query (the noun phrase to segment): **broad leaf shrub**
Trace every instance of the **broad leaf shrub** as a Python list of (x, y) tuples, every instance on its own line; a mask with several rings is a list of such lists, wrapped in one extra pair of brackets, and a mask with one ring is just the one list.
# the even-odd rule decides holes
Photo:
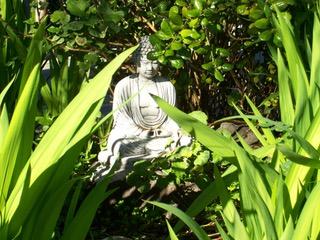
[[(310, 23), (308, 15), (314, 6), (313, 1), (276, 0), (270, 1), (252, 0), (248, 1), (220, 0), (191, 0), (162, 1), (158, 0), (146, 1), (127, 1), (123, 0), (111, 1), (67, 0), (69, 1), (49, 2), (40, 6), (50, 15), (49, 20), (47, 38), (47, 46), (50, 50), (47, 59), (50, 65), (53, 81), (41, 91), (45, 103), (48, 107), (39, 118), (39, 122), (47, 127), (61, 110), (77, 92), (81, 85), (83, 79), (89, 79), (90, 74), (94, 74), (121, 51), (137, 42), (140, 36), (153, 34), (153, 43), (157, 49), (150, 57), (158, 59), (163, 65), (163, 74), (169, 77), (175, 84), (178, 94), (179, 106), (188, 111), (200, 109), (206, 113), (211, 121), (234, 112), (232, 105), (233, 101), (246, 110), (244, 92), (256, 103), (261, 103), (260, 107), (265, 115), (277, 115), (275, 109), (278, 104), (278, 94), (273, 92), (276, 88), (276, 68), (269, 55), (267, 45), (281, 46), (279, 39), (279, 34), (272, 21), (272, 14), (275, 10), (274, 6), (278, 6), (284, 17), (300, 16)], [(120, 79), (132, 70), (132, 66), (126, 65), (126, 72), (122, 71), (116, 79)], [(26, 29), (32, 30), (35, 23), (34, 17), (24, 21), (29, 24)], [(35, 12), (39, 5), (34, 2), (31, 5), (31, 12)], [(68, 79), (55, 85), (56, 79), (61, 79), (68, 74)], [(65, 69), (66, 61), (71, 61), (69, 74)], [(60, 90), (64, 94), (57, 94), (56, 89)], [(19, 32), (13, 27), (14, 31), (18, 36)], [(24, 35), (30, 34), (27, 30)], [(297, 25), (302, 24), (296, 20)]]
[(79, 204), (77, 190), (70, 205), (65, 223), (64, 228), (56, 231), (56, 225), (66, 198), (77, 180), (70, 178), (79, 155), (91, 134), (95, 130), (96, 120), (104, 98), (110, 83), (112, 76), (122, 63), (136, 48), (132, 48), (121, 54), (111, 62), (85, 86), (81, 90), (73, 100), (68, 104), (42, 138), (35, 148), (33, 142), (35, 127), (35, 120), (40, 81), (40, 67), (43, 55), (42, 51), (46, 22), (42, 21), (28, 48), (24, 66), (20, 71), (22, 75), (14, 79), (20, 83), (18, 98), (12, 116), (7, 113), (7, 99), (5, 95), (11, 91), (12, 82), (8, 84), (0, 94), (1, 105), (0, 122), (1, 126), (0, 169), (0, 239), (42, 239), (46, 240), (55, 237), (61, 239), (85, 239), (87, 233), (99, 204), (113, 192), (106, 190), (110, 177), (95, 186), (83, 201)]
[[(236, 101), (242, 108), (246, 108), (244, 92), (256, 103), (262, 102), (261, 106), (265, 114), (274, 114), (273, 109), (278, 105), (278, 95), (273, 92), (275, 85), (276, 68), (268, 54), (267, 44), (279, 46), (279, 36), (272, 23), (273, 4), (280, 6), (284, 15), (289, 17), (299, 13), (294, 9), (302, 9), (309, 12), (313, 5), (309, 2), (303, 3), (290, 0), (263, 1), (259, 0), (242, 1), (226, 0), (179, 0), (163, 1), (159, 0), (143, 1), (129, 1), (121, 0), (111, 1), (67, 0), (45, 6), (50, 14), (50, 24), (47, 37), (52, 55), (57, 55), (65, 59), (69, 56), (74, 64), (73, 67), (79, 76), (73, 76), (74, 80), (69, 81), (80, 84), (77, 80), (87, 76), (89, 72), (96, 72), (104, 63), (109, 61), (120, 51), (137, 42), (140, 36), (153, 34), (152, 41), (157, 50), (149, 56), (158, 59), (163, 65), (163, 74), (167, 76), (174, 82), (178, 92), (179, 105), (189, 112), (193, 110), (202, 110), (208, 115), (210, 120), (230, 114), (233, 110), (232, 103)], [(64, 60), (50, 65), (56, 69), (64, 64)], [(132, 70), (128, 64), (127, 73), (123, 72), (119, 79)]]
[[(271, 49), (278, 68), (279, 91), (281, 122), (277, 122), (264, 118), (251, 101), (247, 100), (254, 114), (250, 116), (245, 115), (237, 108), (240, 117), (244, 119), (261, 143), (262, 147), (254, 150), (239, 137), (239, 143), (224, 137), (195, 119), (170, 106), (159, 98), (155, 98), (161, 108), (185, 130), (192, 134), (198, 141), (214, 152), (219, 154), (232, 163), (233, 167), (221, 174), (215, 166), (215, 180), (202, 192), (185, 213), (175, 209), (171, 206), (155, 202), (150, 202), (177, 215), (184, 223), (188, 225), (199, 239), (206, 239), (206, 236), (200, 236), (199, 228), (189, 216), (195, 216), (207, 205), (218, 197), (223, 205), (222, 217), (224, 221), (224, 228), (216, 221), (217, 228), (223, 239), (320, 239), (320, 226), (319, 222), (320, 208), (318, 201), (320, 194), (320, 186), (318, 174), (319, 165), (320, 126), (319, 87), (320, 75), (319, 46), (320, 28), (319, 7), (314, 14), (313, 30), (311, 35), (305, 35), (305, 44), (307, 48), (307, 62), (305, 62), (298, 47), (298, 39), (289, 20), (278, 11), (274, 19), (284, 47), (284, 53)], [(236, 208), (225, 186), (231, 179), (238, 179), (240, 187), (240, 197), (241, 209)], [(177, 232), (184, 225), (179, 222), (173, 229)], [(173, 240), (178, 238), (170, 231)]]

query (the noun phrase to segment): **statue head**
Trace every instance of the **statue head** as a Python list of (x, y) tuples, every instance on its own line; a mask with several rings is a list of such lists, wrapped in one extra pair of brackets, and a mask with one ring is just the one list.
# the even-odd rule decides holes
[(134, 63), (135, 63), (137, 67), (137, 71), (140, 77), (141, 76), (145, 78), (150, 79), (151, 79), (158, 74), (159, 68), (159, 64), (157, 61), (151, 60), (147, 57), (148, 53), (155, 50), (153, 46), (150, 42), (148, 36), (145, 36), (141, 38), (140, 45), (133, 57)]

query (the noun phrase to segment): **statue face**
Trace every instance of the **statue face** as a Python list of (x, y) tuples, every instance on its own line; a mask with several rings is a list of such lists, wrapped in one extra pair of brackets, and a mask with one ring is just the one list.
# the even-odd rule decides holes
[(156, 76), (159, 70), (159, 65), (157, 61), (154, 61), (147, 59), (146, 55), (145, 57), (141, 57), (140, 62), (140, 66), (137, 67), (137, 71), (139, 75), (143, 77), (148, 79), (152, 79), (155, 75)]

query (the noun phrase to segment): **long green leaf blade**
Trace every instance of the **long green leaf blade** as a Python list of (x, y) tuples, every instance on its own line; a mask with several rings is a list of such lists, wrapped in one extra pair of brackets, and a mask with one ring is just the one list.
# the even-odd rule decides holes
[(33, 137), (33, 132), (35, 105), (37, 88), (39, 81), (39, 73), (40, 67), (38, 63), (31, 73), (27, 82), (25, 90), (23, 91), (15, 109), (4, 143), (0, 150), (0, 194), (1, 192), (0, 201), (0, 209), (4, 209), (4, 204), (8, 197), (10, 185), (15, 183), (17, 175), (14, 171), (15, 167), (19, 171), (23, 167), (31, 152), (31, 149)]
[[(202, 211), (219, 196), (219, 192), (220, 188), (218, 187), (218, 183), (217, 181), (213, 181), (208, 185), (192, 203), (188, 208), (186, 212), (190, 217), (194, 217)], [(236, 181), (237, 177), (237, 171), (236, 167), (232, 165), (229, 169), (225, 171), (224, 176), (222, 176), (222, 181), (226, 184), (230, 184), (235, 181)], [(177, 233), (184, 226), (184, 222), (180, 221), (174, 226), (174, 229)]]
[(294, 112), (293, 101), (290, 89), (290, 83), (287, 69), (284, 63), (284, 61), (281, 53), (279, 49), (277, 55), (278, 74), (279, 96), (279, 101), (281, 112), (280, 110), (281, 117), (281, 121), (290, 126), (293, 126), (294, 122)]
[(177, 236), (171, 226), (169, 222), (166, 220), (167, 227), (169, 231), (169, 235), (171, 240), (179, 240)]
[(203, 229), (191, 218), (182, 211), (179, 209), (170, 205), (158, 202), (152, 201), (147, 201), (147, 202), (164, 209), (167, 211), (172, 213), (182, 220), (193, 232), (197, 237), (198, 239), (205, 240), (210, 240), (210, 239)]
[(310, 75), (310, 96), (313, 112), (314, 113), (316, 113), (320, 106), (319, 102), (320, 96), (320, 54), (319, 52), (320, 44), (319, 40), (320, 36), (320, 18), (319, 20), (320, 8), (318, 4), (318, 15), (316, 12), (314, 15), (313, 35), (312, 44), (312, 51)]
[(214, 151), (221, 156), (228, 158), (233, 158), (234, 156), (233, 149), (229, 146), (233, 144), (231, 141), (199, 121), (167, 103), (157, 96), (153, 96), (154, 99), (163, 111), (172, 119), (182, 128), (187, 132), (194, 136), (200, 142), (211, 150)]
[(31, 239), (35, 237), (39, 240), (46, 240), (51, 238), (53, 233), (59, 217), (63, 206), (65, 202), (67, 195), (74, 184), (75, 181), (69, 181), (64, 184), (53, 193), (47, 196), (47, 198), (43, 198), (39, 204), (44, 203), (44, 205), (40, 212), (35, 211), (34, 218), (34, 222), (35, 227), (32, 229), (33, 222), (32, 224), (30, 220), (23, 229), (27, 231), (22, 233), (22, 239)]
[(60, 240), (64, 240), (75, 239), (80, 240), (85, 239), (86, 236), (97, 209), (102, 202), (117, 189), (111, 190), (106, 192), (106, 189), (110, 181), (111, 177), (106, 177), (104, 180), (97, 184), (94, 188), (85, 199), (82, 203), (77, 213), (73, 220), (65, 230)]
[[(47, 132), (40, 142), (30, 158), (31, 171), (29, 188), (33, 191), (27, 195), (28, 204), (24, 205), (20, 203), (24, 200), (21, 196), (24, 187), (25, 177), (28, 169), (24, 169), (8, 201), (8, 222), (15, 216), (16, 220), (12, 222), (11, 230), (12, 234), (19, 231), (20, 226), (27, 218), (31, 210), (36, 204), (38, 199), (45, 189), (51, 188), (55, 183), (60, 182), (61, 177), (67, 178), (71, 172), (64, 170), (63, 164), (70, 165), (75, 160), (72, 156), (65, 164), (62, 157), (79, 142), (84, 140), (92, 131), (102, 102), (110, 83), (112, 75), (119, 67), (122, 63), (137, 47), (126, 50), (104, 68), (100, 73), (85, 86), (75, 98), (61, 114)], [(52, 176), (61, 176), (59, 177), (52, 177), (46, 172), (50, 169)], [(18, 207), (20, 212), (16, 213)], [(60, 174), (61, 170), (64, 175)], [(38, 180), (42, 177), (41, 181)]]
[(311, 232), (314, 232), (318, 234), (311, 239), (318, 239), (320, 231), (320, 228), (319, 219), (317, 219), (313, 216), (319, 216), (320, 212), (320, 206), (318, 201), (320, 197), (320, 183), (318, 183), (313, 189), (304, 206), (300, 215), (295, 229), (294, 232), (292, 240), (308, 239), (308, 235), (310, 238)]

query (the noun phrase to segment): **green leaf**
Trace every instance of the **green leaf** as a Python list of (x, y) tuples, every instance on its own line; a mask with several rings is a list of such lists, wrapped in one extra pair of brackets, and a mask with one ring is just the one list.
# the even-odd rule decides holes
[(200, 23), (199, 18), (195, 18), (195, 19), (190, 20), (188, 24), (190, 28), (197, 28), (198, 27)]
[[(282, 39), (282, 45), (284, 46), (286, 55), (286, 61), (288, 65), (288, 84), (287, 89), (290, 94), (292, 99), (288, 103), (294, 103), (293, 110), (289, 104), (289, 111), (294, 111), (294, 117), (292, 125), (294, 126), (294, 131), (301, 136), (302, 136), (316, 148), (319, 146), (319, 140), (315, 140), (313, 133), (312, 140), (308, 138), (308, 129), (314, 126), (312, 122), (318, 122), (320, 116), (318, 112), (313, 116), (309, 97), (310, 89), (310, 85), (306, 68), (305, 70), (304, 60), (301, 56), (299, 49), (296, 47), (299, 45), (293, 31), (293, 27), (288, 20), (284, 18), (282, 14), (277, 9), (277, 19), (274, 21)], [(295, 164), (292, 164), (287, 175), (286, 181), (290, 194), (292, 204), (301, 203), (302, 194), (300, 194), (302, 190), (301, 186), (310, 181), (310, 178), (314, 170), (307, 167)], [(283, 111), (287, 108), (286, 103), (282, 103), (284, 108), (280, 110)], [(282, 72), (286, 71), (285, 68)], [(315, 129), (319, 129), (317, 126)]]
[(172, 38), (172, 36), (170, 36), (165, 33), (161, 30), (160, 30), (156, 32), (157, 39), (158, 38), (161, 40), (168, 40)]
[(3, 26), (3, 27), (9, 36), (10, 41), (12, 41), (15, 47), (15, 49), (17, 52), (18, 56), (22, 62), (24, 62), (26, 58), (27, 54), (27, 50), (22, 41), (15, 32), (13, 28), (7, 23), (5, 22), (0, 18), (0, 22)]
[(59, 23), (65, 24), (69, 22), (70, 20), (70, 15), (69, 15), (65, 12), (63, 11), (57, 10), (53, 12), (50, 16), (50, 18), (51, 22), (55, 23), (57, 22), (61, 22)]
[[(186, 212), (189, 216), (193, 217), (195, 216), (205, 209), (206, 205), (207, 206), (215, 200), (220, 194), (221, 189), (220, 188), (220, 182), (215, 181), (211, 182), (208, 187), (206, 187), (192, 203), (188, 208)], [(222, 178), (224, 183), (226, 184), (230, 184), (235, 181), (236, 181), (237, 177), (237, 169), (233, 166), (228, 168), (225, 172), (223, 177)], [(174, 228), (177, 233), (183, 226), (183, 222), (179, 221), (175, 226)]]
[(259, 34), (259, 39), (262, 41), (269, 41), (273, 35), (273, 31), (271, 30), (267, 30), (263, 31), (263, 32)]
[(311, 157), (315, 159), (319, 159), (320, 158), (320, 154), (318, 150), (310, 143), (305, 139), (300, 136), (296, 133), (292, 131), (289, 131), (293, 138), (297, 140), (297, 141), (301, 146), (306, 153)]
[(110, 181), (111, 177), (106, 177), (103, 181), (99, 182), (91, 191), (82, 203), (73, 220), (67, 228), (63, 233), (61, 240), (78, 239), (80, 240), (85, 238), (90, 227), (92, 221), (95, 215), (95, 213), (101, 203), (117, 189), (105, 191)]
[(320, 83), (320, 56), (319, 51), (316, 50), (320, 48), (320, 45), (318, 40), (317, 42), (318, 37), (320, 34), (320, 30), (319, 5), (318, 8), (318, 14), (314, 14), (313, 34), (312, 43), (312, 53), (311, 57), (310, 82), (310, 96), (311, 102), (310, 100), (313, 110), (313, 112), (317, 112), (319, 108), (320, 104), (316, 99), (320, 99), (320, 93), (319, 89)]
[(83, 22), (79, 21), (74, 21), (70, 22), (63, 26), (65, 27), (63, 27), (65, 30), (78, 31), (82, 29), (84, 25)]
[(247, 223), (249, 231), (253, 233), (256, 239), (261, 239), (263, 235), (268, 239), (276, 239), (276, 232), (273, 219), (272, 218), (272, 214), (274, 211), (274, 206), (272, 203), (268, 190), (268, 180), (264, 174), (260, 172), (258, 167), (248, 154), (240, 147), (236, 147), (235, 150), (241, 171), (239, 175), (239, 179), (243, 208), (247, 211), (251, 212), (251, 214), (245, 214), (245, 220)]
[(200, 16), (201, 12), (200, 10), (195, 8), (196, 9), (188, 9), (186, 12), (186, 17), (189, 18), (196, 18)]
[(159, 57), (163, 55), (163, 51), (152, 51), (147, 54), (147, 58), (154, 61), (158, 59)]
[(288, 1), (283, 1), (279, 0), (281, 1), (274, 1), (272, 5), (271, 4), (271, 9), (276, 9), (274, 8), (281, 10), (279, 11), (283, 11), (287, 8), (288, 4)]
[(218, 48), (216, 49), (220, 56), (225, 57), (227, 57), (231, 55), (230, 51), (228, 49), (222, 48)]
[(207, 124), (208, 117), (204, 112), (200, 111), (194, 111), (190, 113), (187, 115), (191, 116), (199, 121), (204, 124)]
[(192, 231), (198, 238), (198, 239), (205, 240), (210, 240), (210, 239), (203, 229), (191, 218), (182, 211), (181, 210), (170, 205), (153, 201), (146, 201), (149, 203), (164, 209), (172, 213), (181, 219)]
[(206, 150), (202, 152), (196, 157), (196, 158), (194, 162), (194, 165), (202, 166), (206, 164), (210, 158), (210, 152)]
[(266, 18), (261, 18), (254, 22), (254, 26), (258, 28), (259, 29), (266, 29), (268, 28), (270, 23), (268, 19)]
[(320, 169), (320, 160), (319, 158), (315, 159), (306, 157), (298, 154), (293, 151), (289, 148), (282, 144), (277, 146), (277, 149), (281, 151), (287, 158), (296, 163), (299, 164), (313, 168)]
[(281, 119), (284, 123), (290, 126), (292, 126), (294, 122), (294, 116), (293, 97), (290, 90), (291, 86), (287, 68), (286, 67), (284, 63), (284, 60), (281, 53), (279, 49), (278, 50), (277, 60), (278, 70), (279, 88), (279, 95)]
[(214, 72), (214, 76), (217, 80), (221, 82), (224, 81), (224, 77), (223, 76), (219, 70), (215, 69)]
[(233, 68), (233, 64), (228, 63), (224, 63), (221, 67), (222, 70), (226, 72), (231, 71)]
[(249, 18), (252, 20), (257, 20), (263, 17), (264, 13), (262, 10), (257, 7), (254, 7), (250, 9), (249, 14)]
[(244, 4), (242, 5), (237, 6), (236, 11), (238, 14), (243, 15), (248, 15), (249, 13), (248, 6)]
[(11, 87), (14, 81), (12, 79), (1, 92), (0, 95), (0, 111), (3, 104), (3, 101), (7, 93)]
[(182, 43), (178, 41), (175, 41), (171, 43), (170, 48), (173, 50), (180, 50), (183, 46), (183, 44)]
[(318, 218), (315, 218), (320, 216), (320, 206), (318, 203), (318, 201), (320, 197), (320, 183), (317, 183), (310, 194), (304, 206), (298, 219), (298, 221), (293, 234), (293, 240), (297, 240), (304, 239), (308, 236), (310, 236), (310, 232), (315, 234), (309, 239), (317, 239), (319, 236), (320, 229), (320, 225), (318, 221)]
[(1, 108), (0, 117), (0, 145), (1, 147), (5, 139), (9, 126), (9, 118), (6, 105), (5, 103)]
[(176, 5), (180, 6), (184, 7), (182, 6), (187, 6), (187, 5), (186, 1), (182, 0), (176, 0), (175, 3)]
[(166, 50), (164, 55), (167, 57), (170, 57), (175, 55), (175, 52), (171, 49), (167, 49), (169, 50)]
[(106, 31), (97, 30), (93, 28), (89, 28), (88, 31), (90, 35), (95, 37), (98, 38), (104, 38), (106, 35)]
[(20, 86), (20, 95), (8, 128), (6, 136), (0, 149), (0, 190), (1, 194), (0, 201), (0, 209), (4, 209), (5, 202), (9, 196), (9, 192), (15, 184), (18, 178), (20, 172), (26, 163), (31, 153), (34, 130), (37, 94), (40, 78), (40, 65), (42, 54), (42, 43), (45, 26), (45, 21), (40, 24), (40, 25), (32, 41), (28, 50), (28, 56), (24, 66)]
[(183, 67), (184, 65), (184, 61), (181, 59), (170, 59), (170, 62), (171, 66), (177, 69), (179, 69)]
[(168, 21), (164, 19), (163, 19), (161, 23), (161, 29), (163, 32), (164, 33), (169, 36), (172, 36), (173, 35), (173, 31)]
[(203, 1), (201, 0), (194, 0), (192, 1), (195, 8), (201, 11), (203, 8)]
[(179, 13), (179, 8), (176, 6), (172, 6), (169, 11), (169, 20), (174, 24), (178, 26), (184, 25), (183, 24), (182, 18)]
[(172, 164), (172, 168), (176, 171), (185, 173), (183, 172), (186, 172), (183, 170), (186, 170), (189, 166), (189, 164), (187, 162), (183, 161), (174, 161)]
[(223, 211), (222, 215), (228, 231), (229, 235), (230, 235), (235, 239), (249, 239), (247, 232), (243, 223), (241, 222), (240, 217), (231, 197), (227, 189), (226, 184), (219, 171), (217, 167), (218, 166), (214, 166), (214, 174), (216, 178), (216, 186), (217, 190), (216, 190), (219, 197), (221, 203), (223, 207)]
[(218, 222), (218, 221), (215, 220), (215, 223), (220, 234), (223, 240), (231, 240), (231, 239), (224, 230)]
[(116, 11), (110, 8), (108, 4), (103, 8), (101, 8), (100, 12), (102, 12), (104, 19), (107, 22), (111, 22), (115, 24), (121, 21), (121, 20), (124, 16), (125, 15), (123, 11)]
[(229, 158), (234, 158), (234, 153), (232, 149), (233, 142), (223, 136), (209, 127), (190, 116), (184, 113), (178, 109), (170, 105), (158, 97), (153, 95), (154, 99), (162, 110), (181, 127), (187, 132), (196, 137), (200, 143), (204, 144), (207, 148), (215, 152), (220, 155)]
[(61, 29), (62, 28), (58, 27), (50, 26), (47, 30), (48, 32), (53, 33), (59, 33)]
[(46, 199), (45, 204), (42, 210), (38, 215), (37, 213), (37, 218), (36, 220), (39, 225), (41, 224), (41, 228), (37, 227), (34, 232), (33, 230), (32, 236), (37, 236), (37, 239), (42, 240), (46, 240), (51, 238), (53, 232), (54, 232), (56, 224), (60, 215), (62, 208), (65, 202), (66, 197), (74, 183), (74, 181), (69, 181), (56, 190), (57, 191), (51, 195), (49, 199)]
[(86, 12), (86, 10), (89, 6), (90, 5), (90, 1), (88, 0), (67, 0), (66, 2), (67, 10), (72, 14), (76, 16), (81, 17), (85, 16)]
[(167, 220), (166, 218), (166, 223), (169, 231), (169, 235), (171, 240), (179, 240), (177, 236), (172, 228), (170, 224)]
[(206, 70), (210, 70), (209, 71), (214, 69), (214, 63), (212, 62), (207, 62), (209, 63), (202, 64), (201, 67)]
[(79, 198), (81, 191), (82, 186), (82, 182), (79, 182), (76, 187), (72, 195), (72, 197), (70, 203), (68, 207), (67, 216), (66, 214), (64, 228), (65, 230), (69, 225), (73, 219), (75, 215), (76, 210), (78, 203)]
[[(258, 109), (250, 99), (246, 96), (246, 99), (252, 110), (255, 115), (259, 121), (259, 124), (262, 125), (264, 120), (262, 115), (259, 111)], [(266, 139), (268, 140), (269, 144), (274, 145), (276, 142), (274, 135), (272, 133), (271, 129), (262, 127), (262, 130), (264, 134)], [(251, 125), (250, 123), (247, 125)]]
[(191, 29), (184, 29), (180, 31), (180, 35), (184, 38), (190, 37), (193, 32)]
[(21, 91), (22, 92), (27, 80), (29, 77), (36, 64), (37, 64), (41, 61), (42, 49), (42, 45), (43, 37), (45, 32), (46, 22), (47, 18), (44, 18), (40, 24), (32, 40), (28, 49), (27, 58), (26, 56), (27, 61), (24, 63), (22, 75), (20, 81), (19, 95), (21, 95)]

